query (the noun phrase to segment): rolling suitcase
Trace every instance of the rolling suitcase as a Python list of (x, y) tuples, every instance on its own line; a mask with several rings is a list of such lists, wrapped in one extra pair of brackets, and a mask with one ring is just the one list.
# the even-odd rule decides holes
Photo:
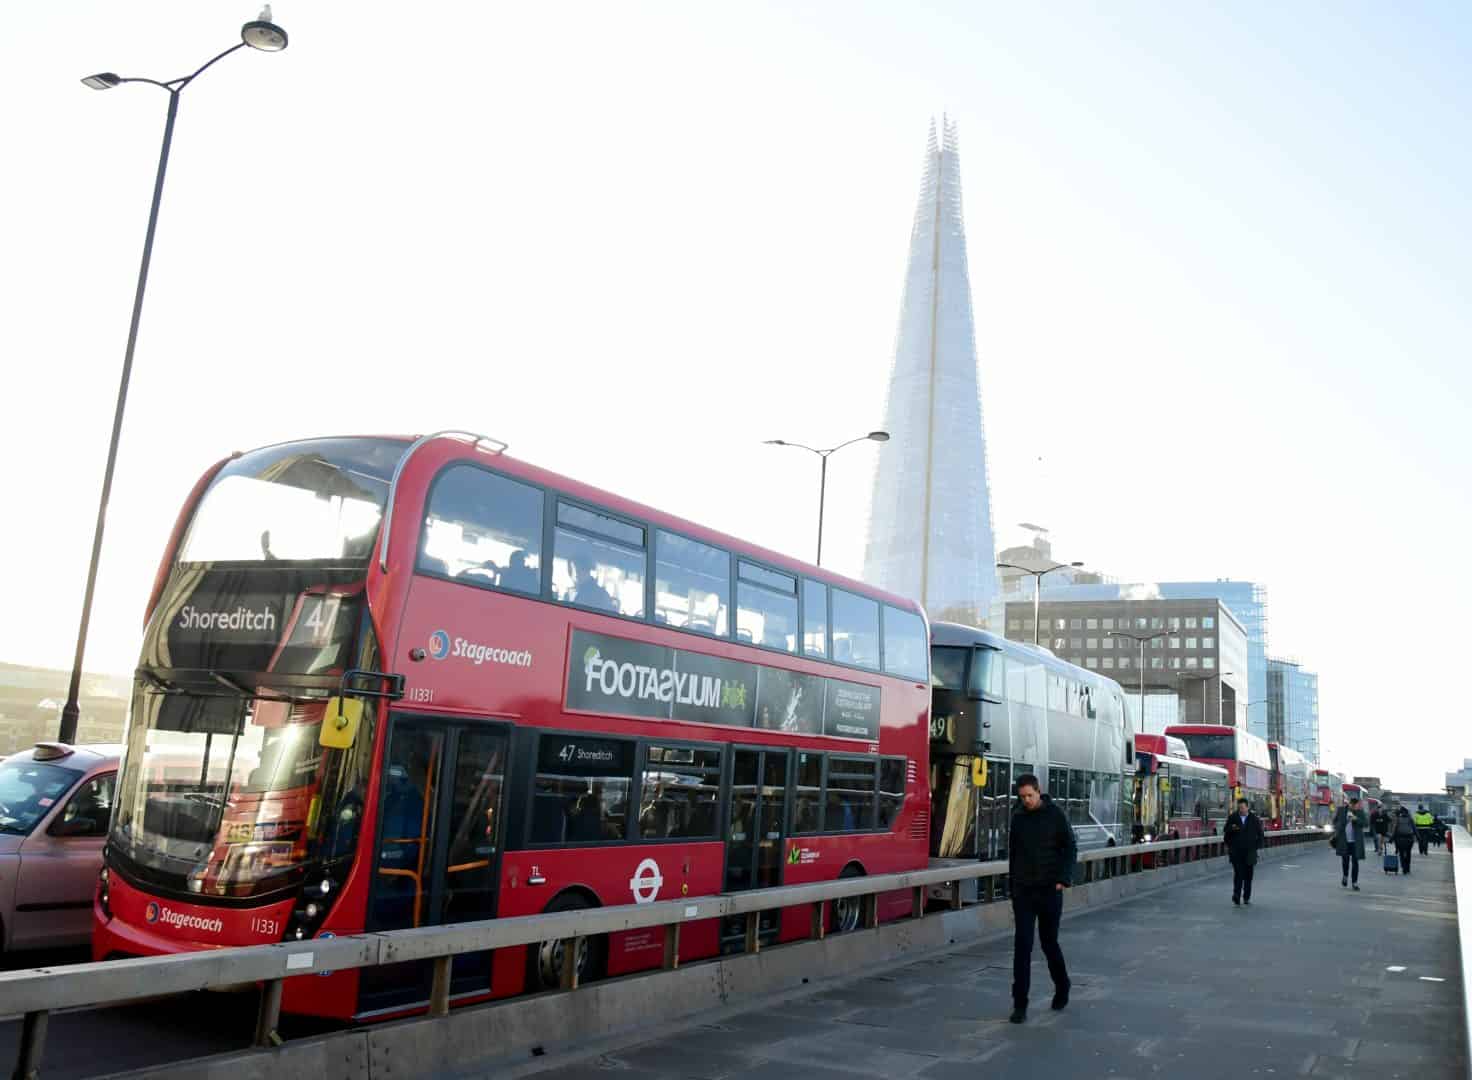
[(1388, 874), (1398, 874), (1400, 869), (1400, 863), (1398, 854), (1393, 844), (1387, 839), (1383, 861), (1383, 869)]

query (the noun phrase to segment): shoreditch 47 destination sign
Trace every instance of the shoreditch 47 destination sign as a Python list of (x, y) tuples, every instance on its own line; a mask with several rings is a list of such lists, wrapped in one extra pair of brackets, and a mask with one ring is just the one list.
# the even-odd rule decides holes
[(873, 742), (879, 737), (881, 692), (878, 687), (738, 661), (574, 629), (565, 704), (573, 710), (840, 737)]

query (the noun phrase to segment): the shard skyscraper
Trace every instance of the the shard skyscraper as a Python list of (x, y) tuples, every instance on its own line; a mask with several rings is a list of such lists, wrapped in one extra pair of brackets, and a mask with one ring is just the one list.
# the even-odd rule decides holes
[(944, 117), (939, 137), (932, 120), (920, 197), (913, 222), (909, 259), (885, 414), (891, 440), (879, 455), (872, 495), (864, 571), (864, 579), (894, 592), (921, 600), (932, 618), (984, 624), (997, 594), (994, 541), (961, 193), (956, 126)]

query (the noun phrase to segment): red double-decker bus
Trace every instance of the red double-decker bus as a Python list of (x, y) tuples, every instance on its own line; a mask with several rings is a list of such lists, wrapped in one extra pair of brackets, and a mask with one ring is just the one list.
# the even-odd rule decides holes
[[(219, 462), (197, 484), (179, 517), (151, 597), (119, 792), (95, 909), (94, 955), (99, 959), (434, 925), (898, 871), (926, 865), (928, 836), (929, 636), (918, 605), (512, 459), (493, 440), (446, 432), (421, 439), (333, 438), (271, 446)], [(283, 1007), (299, 1013), (360, 1020), (405, 1012), (428, 1001), (429, 968), (402, 965), (288, 980)], [(561, 944), (456, 958), (451, 988), (457, 1005), (557, 984)], [(584, 980), (659, 965), (663, 933), (638, 930), (584, 943), (575, 961)], [(743, 934), (713, 922), (682, 928), (680, 957), (691, 959), (743, 947)], [(806, 936), (810, 920), (797, 909), (764, 920), (764, 941)], [(829, 933), (857, 926), (859, 906), (841, 901), (828, 910)], [(881, 918), (909, 911), (908, 893), (889, 898)]]
[(1233, 799), (1246, 798), (1252, 810), (1265, 822), (1270, 818), (1271, 762), (1267, 741), (1241, 729), (1224, 725), (1176, 725), (1165, 728), (1165, 735), (1178, 737), (1186, 744), (1192, 760), (1219, 766), (1227, 771)]
[(1305, 757), (1290, 747), (1273, 742), (1268, 745), (1272, 763), (1272, 802), (1270, 819), (1265, 822), (1266, 827), (1277, 830), (1305, 827), (1311, 819), (1311, 766)]
[(1231, 810), (1229, 804), (1229, 778), (1225, 768), (1193, 760), (1184, 742), (1176, 736), (1138, 733), (1134, 735), (1135, 754), (1132, 803), (1133, 809), (1132, 842), (1146, 842), (1162, 839), (1176, 839), (1219, 834)]
[(1310, 786), (1311, 790), (1310, 824), (1317, 827), (1330, 828), (1337, 805), (1341, 798), (1345, 779), (1342, 775), (1323, 768), (1314, 768), (1311, 772)]

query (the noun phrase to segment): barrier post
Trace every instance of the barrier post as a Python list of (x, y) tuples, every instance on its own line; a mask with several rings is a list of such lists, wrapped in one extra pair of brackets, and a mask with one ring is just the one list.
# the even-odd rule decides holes
[(453, 956), (448, 955), (435, 958), (433, 965), (433, 973), (429, 1011), (430, 1016), (442, 1017), (448, 1015)]
[(745, 928), (745, 950), (747, 954), (754, 954), (760, 951), (760, 935), (759, 930), (760, 912), (751, 912), (746, 915)]
[(563, 950), (563, 956), (560, 977), (560, 988), (564, 990), (573, 990), (578, 988), (579, 983), (577, 957), (578, 946), (580, 938), (575, 936), (562, 940)]
[(676, 922), (665, 926), (664, 956), (663, 965), (664, 970), (676, 970), (679, 965), (679, 949), (682, 923)]
[(815, 940), (822, 940), (825, 936), (824, 911), (826, 904), (823, 900), (811, 904), (811, 916), (810, 939)]
[(262, 987), (260, 1003), (253, 1046), (266, 1048), (281, 1045), (281, 1039), (276, 1029), (279, 1019), (283, 988), (283, 979), (275, 979), (265, 982)]
[(40, 1066), (50, 1011), (42, 1010), (25, 1013), (24, 1017), (16, 1067), (12, 1080), (37, 1080), (40, 1074)]

